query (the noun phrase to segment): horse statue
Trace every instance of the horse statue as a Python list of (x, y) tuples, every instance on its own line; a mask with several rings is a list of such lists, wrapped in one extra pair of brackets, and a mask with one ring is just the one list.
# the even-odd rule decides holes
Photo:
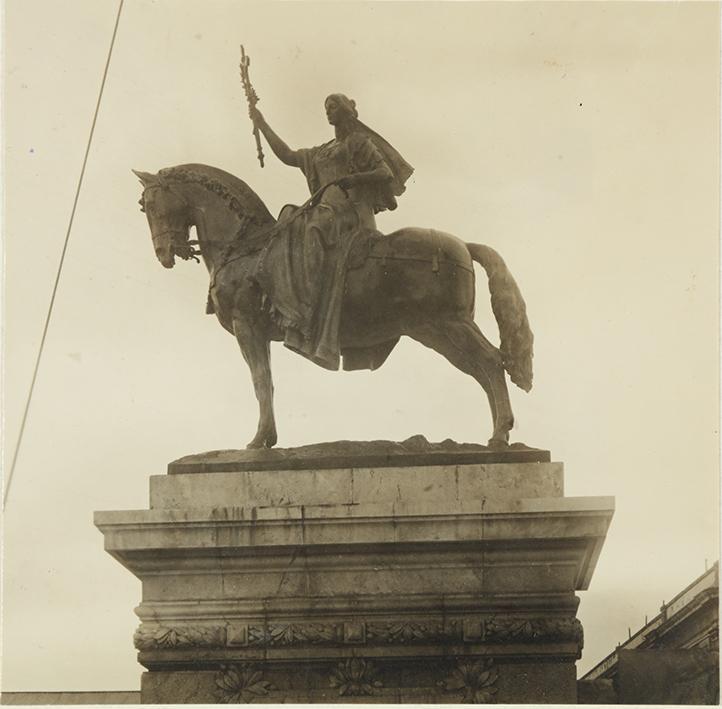
[[(527, 392), (532, 388), (532, 337), (521, 292), (501, 257), (488, 246), (466, 243), (452, 235), (430, 229), (405, 228), (368, 242), (348, 263), (338, 336), (346, 369), (378, 369), (403, 334), (442, 354), (453, 366), (473, 377), (487, 393), (494, 428), (488, 446), (506, 448), (514, 421), (505, 378), (505, 369), (514, 383)], [(257, 195), (240, 179), (222, 170), (199, 164), (187, 164), (163, 169), (156, 174), (134, 171), (144, 187), (140, 204), (147, 217), (157, 258), (165, 268), (173, 268), (176, 256), (186, 260), (200, 255), (210, 274), (208, 312), (215, 313), (221, 325), (236, 338), (251, 373), (260, 412), (257, 432), (246, 448), (272, 448), (277, 442), (269, 342), (284, 340), (283, 326), (254, 276), (264, 255), (285, 224), (284, 209), (277, 222)], [(500, 348), (489, 342), (474, 322), (475, 283), (474, 260), (484, 268), (488, 276), (491, 304), (500, 331)], [(195, 226), (197, 239), (190, 240), (191, 226)]]

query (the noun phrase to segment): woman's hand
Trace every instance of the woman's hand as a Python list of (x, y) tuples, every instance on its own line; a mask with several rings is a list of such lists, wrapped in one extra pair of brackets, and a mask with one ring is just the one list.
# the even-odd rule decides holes
[(249, 106), (249, 116), (253, 122), (254, 128), (260, 131), (277, 157), (285, 164), (291, 166), (300, 167), (299, 158), (295, 151), (290, 149), (286, 144), (270, 127), (262, 114), (257, 108)]
[(354, 174), (355, 175), (349, 175), (338, 179), (335, 184), (344, 191), (347, 191), (351, 188), (359, 184), (359, 180), (358, 175)]
[(345, 191), (353, 187), (363, 184), (382, 183), (392, 179), (392, 173), (386, 165), (371, 171), (354, 173), (343, 177), (337, 180), (335, 184)]
[(249, 116), (255, 126), (259, 127), (265, 125), (265, 119), (260, 111), (254, 106), (249, 106)]

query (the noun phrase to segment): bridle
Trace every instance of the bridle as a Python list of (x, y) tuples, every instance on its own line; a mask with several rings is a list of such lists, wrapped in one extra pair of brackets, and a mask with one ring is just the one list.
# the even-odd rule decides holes
[(171, 247), (175, 255), (184, 260), (191, 259), (200, 264), (198, 256), (203, 254), (199, 248), (192, 248), (200, 243), (196, 240), (185, 239), (182, 244), (177, 243), (173, 236), (181, 232), (178, 230), (172, 230), (168, 229), (160, 232), (154, 235), (154, 241), (166, 234), (171, 234)]
[[(185, 239), (183, 244), (178, 244), (174, 236), (181, 231), (169, 228), (157, 233), (153, 233), (153, 242), (167, 234), (171, 234), (171, 247), (174, 254), (183, 260), (187, 260), (191, 259), (196, 262), (200, 263), (198, 256), (202, 255), (200, 248), (192, 248), (200, 245), (198, 240)], [(186, 209), (193, 210), (192, 206), (183, 195), (158, 176), (158, 184), (151, 185), (145, 188), (142, 194), (140, 202), (142, 212), (145, 212), (145, 193), (150, 189), (158, 188), (168, 191), (178, 198)], [(188, 222), (186, 229), (191, 225)]]

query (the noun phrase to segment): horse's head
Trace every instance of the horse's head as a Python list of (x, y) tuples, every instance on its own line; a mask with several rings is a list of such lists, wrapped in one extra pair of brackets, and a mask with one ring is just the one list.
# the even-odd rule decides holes
[(172, 268), (175, 263), (175, 256), (185, 259), (193, 258), (194, 250), (189, 243), (189, 228), (193, 224), (191, 207), (183, 196), (160, 175), (133, 170), (134, 174), (139, 178), (144, 188), (140, 201), (141, 209), (146, 215), (150, 227), (155, 252), (158, 259), (165, 268)]

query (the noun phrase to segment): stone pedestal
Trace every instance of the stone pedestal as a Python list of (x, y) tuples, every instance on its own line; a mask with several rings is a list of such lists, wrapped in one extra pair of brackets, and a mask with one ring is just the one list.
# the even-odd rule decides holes
[(612, 515), (613, 497), (564, 498), (562, 464), (548, 462), (548, 454), (511, 453), (467, 456), (460, 462), (426, 465), (420, 460), (385, 458), (380, 466), (358, 465), (322, 470), (322, 461), (313, 460), (311, 469), (253, 471), (242, 456), (199, 456), (170, 465), (169, 475), (150, 477), (150, 510), (98, 512), (94, 520), (105, 536), (105, 549), (142, 580), (143, 599), (136, 611), (142, 622), (135, 635), (139, 661), (147, 670), (142, 679), (143, 703), (287, 702), (479, 702), (576, 702), (576, 662), (583, 642), (575, 592), (587, 588)]

